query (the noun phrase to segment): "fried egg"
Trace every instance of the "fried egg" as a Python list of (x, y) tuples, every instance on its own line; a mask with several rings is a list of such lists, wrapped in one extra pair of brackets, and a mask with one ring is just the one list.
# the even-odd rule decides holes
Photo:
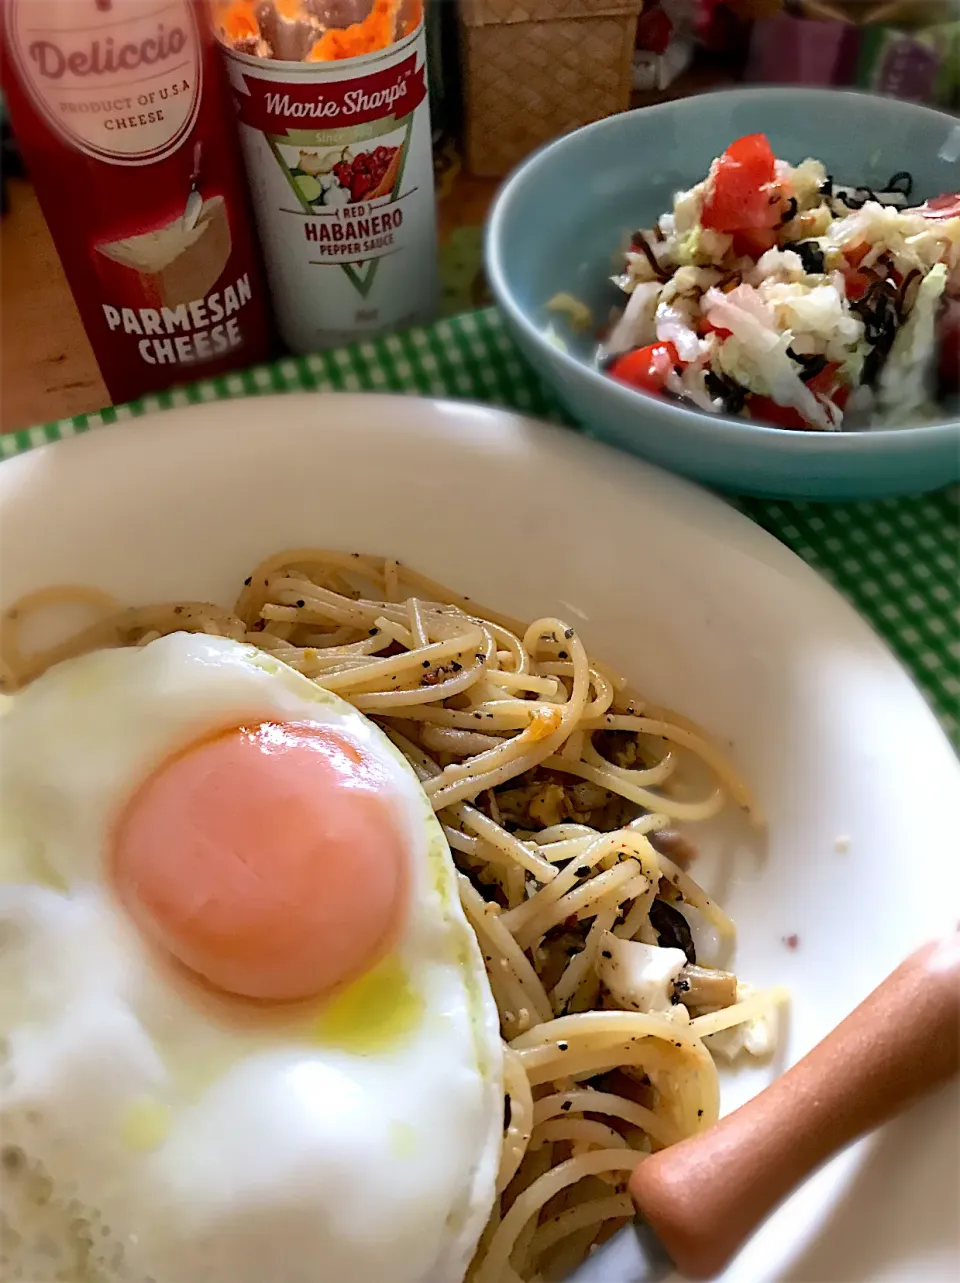
[(0, 1277), (45, 1283), (460, 1283), (492, 1204), (504, 1120), (499, 1022), (477, 944), (459, 906), (454, 868), (440, 827), (412, 771), (380, 730), (346, 703), (256, 649), (225, 639), (179, 633), (137, 649), (97, 652), (60, 664), (4, 704), (0, 732)]

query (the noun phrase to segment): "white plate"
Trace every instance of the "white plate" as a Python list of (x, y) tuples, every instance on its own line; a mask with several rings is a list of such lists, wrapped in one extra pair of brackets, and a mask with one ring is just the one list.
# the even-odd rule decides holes
[[(770, 819), (769, 849), (762, 859), (740, 850), (726, 861), (720, 894), (740, 927), (739, 970), (753, 982), (788, 984), (794, 1001), (782, 1060), (793, 1061), (819, 1039), (919, 942), (954, 923), (960, 909), (956, 759), (918, 693), (883, 645), (843, 601), (797, 558), (741, 515), (702, 491), (568, 432), (492, 410), (406, 398), (301, 395), (198, 406), (38, 450), (0, 467), (0, 587), (4, 603), (37, 586), (66, 581), (95, 584), (132, 603), (181, 596), (231, 600), (239, 581), (262, 556), (287, 546), (316, 544), (391, 554), (514, 615), (566, 614), (580, 624), (588, 646), (623, 670), (641, 690), (695, 718), (724, 742), (759, 793)], [(946, 1091), (832, 1164), (782, 1209), (724, 1276), (731, 1283), (874, 1281), (940, 1283), (958, 1276), (956, 1099)], [(759, 1088), (775, 1070), (769, 1066), (724, 1080), (725, 1109)]]

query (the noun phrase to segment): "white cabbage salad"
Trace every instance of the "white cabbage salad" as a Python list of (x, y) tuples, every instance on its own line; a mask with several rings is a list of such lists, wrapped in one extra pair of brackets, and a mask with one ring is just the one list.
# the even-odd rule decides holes
[(880, 191), (837, 185), (819, 160), (807, 159), (795, 167), (775, 157), (763, 133), (736, 140), (712, 165), (706, 179), (674, 197), (673, 208), (651, 228), (633, 233), (621, 273), (612, 279), (629, 300), (601, 343), (599, 363), (611, 376), (648, 393), (677, 398), (710, 413), (736, 415), (783, 428), (828, 431), (868, 427), (904, 427), (946, 417), (942, 399), (957, 391), (960, 350), (960, 194), (945, 194), (915, 205), (911, 174), (895, 173)]

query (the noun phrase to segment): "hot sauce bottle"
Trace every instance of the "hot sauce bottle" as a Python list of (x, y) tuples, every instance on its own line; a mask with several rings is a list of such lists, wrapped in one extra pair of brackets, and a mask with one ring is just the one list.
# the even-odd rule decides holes
[(278, 324), (283, 339), (293, 351), (308, 352), (434, 319), (438, 304), (437, 231), (423, 0), (211, 0), (214, 27), (225, 52), (241, 141)]

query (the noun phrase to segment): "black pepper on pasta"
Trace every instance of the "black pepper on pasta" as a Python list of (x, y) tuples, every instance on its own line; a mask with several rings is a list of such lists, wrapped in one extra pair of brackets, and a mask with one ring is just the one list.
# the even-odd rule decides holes
[[(719, 748), (686, 719), (647, 704), (587, 649), (579, 632), (559, 617), (520, 622), (485, 608), (393, 560), (307, 548), (271, 556), (247, 576), (232, 608), (190, 601), (125, 608), (101, 593), (80, 588), (46, 590), (23, 600), (0, 619), (0, 671), (5, 689), (16, 689), (61, 659), (96, 648), (139, 645), (179, 629), (214, 633), (258, 648), (348, 701), (379, 724), (414, 770), (443, 828), (457, 868), (463, 909), (478, 938), (500, 1017), (504, 1049), (505, 1128), (496, 1207), (469, 1276), (472, 1283), (560, 1276), (631, 1214), (628, 1196), (618, 1187), (639, 1156), (694, 1133), (717, 1117), (719, 1085), (707, 1038), (765, 1018), (779, 993), (741, 993), (735, 976), (711, 969), (694, 947), (695, 935), (731, 945), (734, 924), (686, 871), (697, 853), (691, 839), (678, 833), (733, 806), (762, 822), (748, 788)], [(23, 649), (24, 622), (65, 602), (88, 607), (92, 621), (82, 632), (43, 652)], [(720, 995), (721, 1005), (695, 1006), (697, 993)]]

